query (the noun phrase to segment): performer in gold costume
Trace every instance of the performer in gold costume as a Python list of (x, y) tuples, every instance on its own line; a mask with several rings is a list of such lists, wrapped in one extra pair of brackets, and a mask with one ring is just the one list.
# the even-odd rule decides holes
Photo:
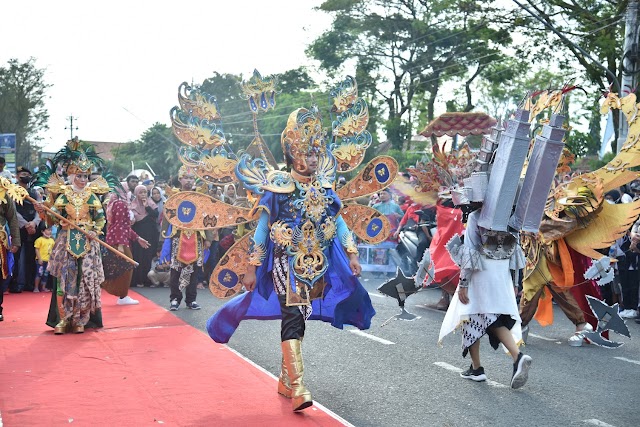
[[(71, 141), (71, 145), (64, 149), (67, 163), (62, 165), (66, 168), (68, 183), (64, 182), (59, 176), (52, 174), (46, 187), (50, 193), (43, 204), (66, 219), (60, 220), (44, 210), (42, 203), (35, 206), (41, 217), (46, 217), (48, 224), (58, 224), (60, 228), (52, 252), (48, 267), (49, 272), (57, 279), (56, 295), (57, 313), (50, 313), (48, 321), (49, 326), (53, 326), (52, 318), (60, 317), (54, 328), (54, 334), (63, 334), (70, 330), (76, 333), (83, 333), (91, 314), (96, 327), (101, 327), (101, 285), (105, 278), (99, 244), (95, 240), (105, 226), (105, 217), (101, 203), (96, 194), (103, 194), (109, 191), (109, 187), (105, 180), (101, 178), (89, 183), (89, 175), (94, 164), (87, 156), (86, 152), (78, 149), (77, 141)], [(74, 224), (86, 232), (86, 235), (70, 225)]]

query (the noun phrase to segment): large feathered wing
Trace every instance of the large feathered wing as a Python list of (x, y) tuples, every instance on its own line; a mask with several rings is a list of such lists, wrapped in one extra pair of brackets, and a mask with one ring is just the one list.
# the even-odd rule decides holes
[(625, 235), (640, 213), (640, 199), (634, 202), (623, 204), (615, 204), (603, 203), (601, 209), (587, 227), (575, 231), (575, 232), (568, 234), (565, 238), (566, 243), (578, 252), (590, 258), (598, 259), (603, 256), (595, 250), (609, 247), (619, 238)]

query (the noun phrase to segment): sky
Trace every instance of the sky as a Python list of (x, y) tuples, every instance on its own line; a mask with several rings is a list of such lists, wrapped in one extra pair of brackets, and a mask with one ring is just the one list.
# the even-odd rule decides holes
[(73, 135), (87, 141), (127, 142), (138, 139), (143, 132), (157, 122), (170, 125), (169, 111), (177, 102), (178, 87), (182, 81), (200, 83), (215, 72), (241, 74), (248, 78), (256, 68), (264, 76), (315, 64), (306, 58), (303, 50), (317, 37), (330, 27), (331, 17), (327, 14), (313, 10), (322, 0), (208, 0), (186, 0), (171, 2), (139, 0), (99, 2), (80, 0), (32, 0), (28, 2), (3, 1), (1, 7), (4, 18), (0, 24), (0, 64), (4, 66), (11, 57), (25, 63), (30, 57), (36, 58), (36, 67), (45, 69), (45, 82), (52, 85), (48, 92), (49, 131), (43, 134), (43, 151), (58, 151), (71, 136), (69, 117), (73, 117)]

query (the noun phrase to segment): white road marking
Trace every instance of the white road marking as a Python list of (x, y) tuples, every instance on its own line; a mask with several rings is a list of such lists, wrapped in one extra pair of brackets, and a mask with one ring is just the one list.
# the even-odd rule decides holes
[(640, 365), (640, 361), (629, 359), (622, 357), (613, 357), (616, 359), (627, 362), (632, 363), (639, 365)]
[(552, 342), (557, 341), (556, 339), (549, 338), (535, 334), (531, 333), (529, 333), (528, 336)]
[[(277, 381), (278, 381), (278, 377), (277, 377), (240, 353), (228, 346), (223, 344), (220, 344), (221, 349), (225, 349), (230, 351), (265, 374)], [(348, 427), (356, 427), (341, 417), (314, 400), (313, 405), (310, 409), (316, 411), (320, 409), (339, 422), (343, 424)]]
[(587, 420), (583, 420), (584, 423), (600, 427), (614, 427), (614, 426), (605, 422), (601, 421), (597, 419), (589, 419)]
[(369, 292), (368, 294), (373, 297), (385, 298), (386, 296), (381, 294), (371, 293)]
[[(458, 374), (462, 372), (463, 370), (455, 366), (449, 364), (445, 362), (434, 362), (434, 365), (441, 367), (450, 371), (458, 373)], [(486, 380), (487, 385), (498, 388), (509, 388), (509, 387), (505, 385), (492, 380)]]
[(387, 345), (391, 345), (395, 344), (395, 343), (378, 337), (361, 331), (359, 330), (349, 330), (349, 332), (381, 343)]

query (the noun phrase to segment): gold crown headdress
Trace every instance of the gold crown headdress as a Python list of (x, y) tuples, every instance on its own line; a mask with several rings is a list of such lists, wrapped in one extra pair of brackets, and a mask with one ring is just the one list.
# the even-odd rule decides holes
[(292, 160), (306, 155), (312, 152), (322, 155), (326, 152), (326, 131), (323, 130), (321, 119), (315, 107), (310, 110), (304, 108), (300, 108), (295, 110), (290, 114), (285, 128), (282, 134), (281, 141), (282, 148), (285, 159), (288, 164)]

